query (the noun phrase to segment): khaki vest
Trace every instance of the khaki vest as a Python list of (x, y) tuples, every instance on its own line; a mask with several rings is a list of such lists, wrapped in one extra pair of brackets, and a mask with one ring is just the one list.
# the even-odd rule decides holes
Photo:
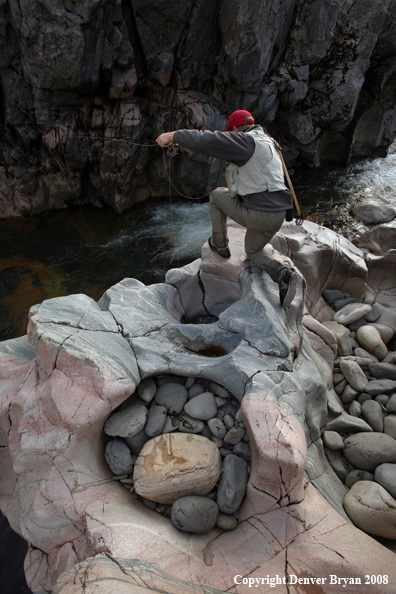
[[(232, 197), (237, 195), (244, 196), (262, 192), (268, 190), (269, 192), (287, 189), (284, 182), (284, 175), (283, 166), (278, 152), (271, 138), (265, 134), (261, 129), (244, 132), (253, 136), (255, 143), (255, 149), (253, 155), (246, 164), (241, 167), (231, 164), (226, 168), (226, 178), (229, 191)], [(269, 146), (273, 157), (265, 167), (261, 164), (267, 160), (267, 152), (264, 148)]]

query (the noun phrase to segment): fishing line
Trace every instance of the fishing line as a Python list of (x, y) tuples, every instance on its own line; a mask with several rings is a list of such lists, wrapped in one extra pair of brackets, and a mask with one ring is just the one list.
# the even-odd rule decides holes
[[(169, 195), (170, 205), (171, 221), (171, 225), (173, 232), (174, 236), (176, 237), (175, 227), (174, 222), (173, 214), (172, 193), (172, 188), (170, 179), (170, 175), (168, 176), (169, 182)], [(179, 256), (177, 246), (176, 249), (176, 255), (177, 263), (178, 267), (180, 267)], [(163, 158), (165, 170), (166, 172), (166, 165), (165, 152), (163, 152)], [(169, 172), (170, 170), (170, 156), (169, 159)]]
[[(174, 220), (174, 216), (172, 198), (172, 188), (182, 197), (189, 200), (199, 200), (205, 198), (210, 194), (212, 190), (203, 195), (195, 198), (184, 194), (178, 190), (172, 181), (171, 176), (171, 158), (177, 154), (177, 150), (175, 144), (171, 147), (176, 150), (167, 151), (168, 157), (168, 167), (167, 165), (165, 155), (165, 150), (163, 153), (164, 171), (168, 180), (171, 220), (171, 225), (175, 238), (176, 236), (176, 228)], [(114, 137), (92, 136), (71, 135), (66, 138), (76, 138), (80, 141), (86, 141), (97, 140), (115, 142), (123, 142), (133, 146), (137, 146), (143, 148), (159, 147), (157, 143), (153, 144), (150, 141), (144, 144), (127, 139)], [(73, 191), (77, 200), (84, 224), (95, 241), (99, 241), (98, 240), (86, 222), (77, 190), (74, 186), (73, 181), (72, 184)], [(65, 151), (64, 150), (63, 155), (69, 179), (71, 180), (71, 172), (67, 160)], [(178, 267), (180, 266), (178, 250), (176, 246), (176, 256)], [(58, 163), (59, 168), (65, 181), (66, 181), (61, 168), (60, 163)]]

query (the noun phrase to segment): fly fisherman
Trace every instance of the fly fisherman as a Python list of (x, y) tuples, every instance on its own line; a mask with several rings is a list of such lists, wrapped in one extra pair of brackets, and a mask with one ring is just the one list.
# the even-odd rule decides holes
[(261, 126), (255, 124), (253, 116), (247, 110), (236, 110), (229, 116), (226, 132), (215, 131), (179, 130), (160, 134), (156, 140), (160, 147), (168, 147), (174, 142), (197, 153), (229, 161), (226, 174), (228, 188), (218, 188), (210, 193), (210, 209), (212, 225), (212, 237), (208, 239), (210, 248), (224, 258), (229, 258), (231, 254), (228, 246), (227, 225), (227, 216), (247, 229), (245, 240), (245, 250), (249, 260), (268, 273), (274, 282), (279, 284), (280, 304), (287, 308), (294, 298), (296, 290), (297, 274), (287, 268), (264, 248), (280, 228), (288, 210), (292, 208), (292, 194), (285, 186), (283, 168), (281, 159), (273, 141), (264, 131)]

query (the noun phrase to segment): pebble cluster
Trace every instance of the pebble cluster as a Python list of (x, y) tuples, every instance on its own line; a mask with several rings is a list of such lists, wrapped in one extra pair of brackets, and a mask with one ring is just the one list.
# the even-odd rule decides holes
[(216, 526), (223, 530), (233, 530), (237, 525), (240, 508), (249, 478), (251, 456), (250, 445), (242, 419), (239, 402), (224, 388), (216, 383), (201, 379), (171, 375), (163, 375), (143, 380), (133, 395), (111, 414), (104, 426), (105, 433), (113, 438), (106, 446), (105, 458), (114, 475), (114, 480), (118, 480), (149, 508), (170, 518), (174, 525), (181, 530), (196, 533), (204, 533)]
[(374, 306), (358, 303), (349, 295), (337, 290), (325, 290), (322, 295), (334, 311), (333, 321), (322, 323), (336, 336), (338, 356), (334, 363), (333, 380), (335, 392), (339, 395), (345, 411), (328, 422), (323, 432), (323, 440), (327, 457), (335, 472), (349, 490), (344, 498), (344, 507), (352, 521), (362, 529), (370, 533), (389, 538), (396, 538), (396, 352), (396, 342), (388, 328), (374, 323), (381, 316)]

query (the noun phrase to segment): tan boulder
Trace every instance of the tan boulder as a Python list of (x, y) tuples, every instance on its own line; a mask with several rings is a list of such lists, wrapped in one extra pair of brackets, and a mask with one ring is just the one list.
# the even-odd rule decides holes
[(164, 504), (172, 504), (181, 497), (189, 495), (207, 495), (213, 488), (219, 479), (221, 471), (221, 458), (217, 446), (205, 437), (193, 434), (176, 434), (170, 433), (156, 437), (145, 444), (141, 451), (134, 468), (134, 484), (136, 492), (144, 498)]
[(382, 486), (375, 482), (371, 481), (359, 481), (353, 485), (344, 498), (344, 506), (348, 515), (355, 525), (367, 533), (386, 538), (396, 539), (396, 501)]

